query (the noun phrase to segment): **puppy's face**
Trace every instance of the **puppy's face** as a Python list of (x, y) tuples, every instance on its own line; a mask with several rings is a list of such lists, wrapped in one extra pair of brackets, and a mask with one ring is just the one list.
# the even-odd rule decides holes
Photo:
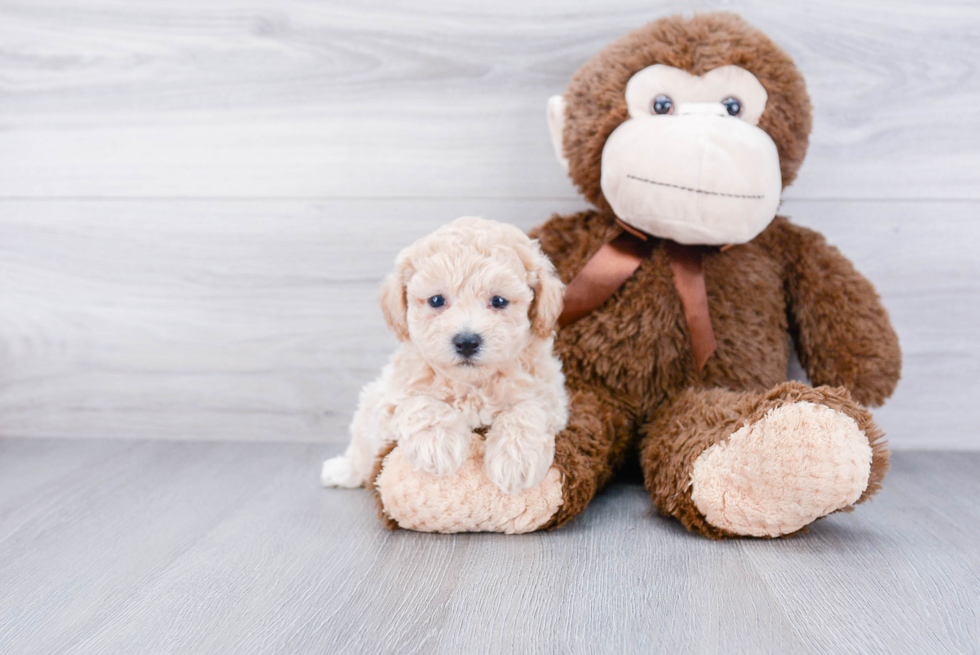
[(485, 256), (475, 249), (466, 248), (452, 252), (435, 253), (418, 262), (418, 267), (406, 286), (407, 320), (410, 338), (430, 363), (443, 369), (463, 368), (494, 369), (518, 356), (525, 348), (530, 337), (531, 322), (529, 312), (534, 295), (528, 283), (527, 274), (519, 258), (513, 250), (502, 247), (492, 256)]
[(535, 243), (516, 227), (477, 218), (462, 218), (418, 241), (398, 255), (396, 272), (387, 278), (382, 288), (381, 303), (387, 322), (401, 341), (411, 340), (430, 364), (453, 376), (470, 379), (490, 373), (520, 356), (531, 340), (549, 337), (561, 312), (563, 287), (552, 266)]

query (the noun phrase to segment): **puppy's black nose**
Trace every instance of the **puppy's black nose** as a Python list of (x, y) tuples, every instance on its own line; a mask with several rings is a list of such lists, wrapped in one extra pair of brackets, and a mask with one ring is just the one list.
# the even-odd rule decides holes
[(465, 358), (469, 358), (477, 353), (482, 343), (482, 339), (479, 335), (472, 333), (459, 333), (453, 339), (453, 344), (458, 354)]

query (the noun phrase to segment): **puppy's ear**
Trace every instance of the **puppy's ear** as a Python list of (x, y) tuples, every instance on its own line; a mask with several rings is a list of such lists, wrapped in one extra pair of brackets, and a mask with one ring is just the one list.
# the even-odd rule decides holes
[(537, 242), (533, 241), (527, 251), (526, 256), (522, 257), (529, 273), (529, 280), (534, 296), (530, 310), (531, 325), (532, 333), (541, 338), (548, 338), (554, 331), (559, 317), (563, 308), (564, 286), (558, 276), (552, 263), (541, 251)]
[(396, 270), (388, 275), (384, 280), (381, 287), (379, 299), (383, 315), (386, 322), (399, 341), (403, 342), (409, 340), (409, 333), (407, 317), (407, 299), (406, 282), (411, 274), (408, 262), (408, 258), (403, 252), (396, 262)]

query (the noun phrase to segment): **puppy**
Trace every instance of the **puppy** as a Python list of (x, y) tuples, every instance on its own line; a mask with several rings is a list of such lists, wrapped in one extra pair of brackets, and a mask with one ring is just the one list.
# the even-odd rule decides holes
[(567, 401), (560, 361), (552, 354), (553, 332), (563, 304), (563, 285), (536, 243), (514, 226), (474, 217), (462, 217), (418, 241), (397, 255), (395, 271), (383, 283), (380, 299), (384, 317), (401, 344), (377, 380), (364, 387), (350, 429), (352, 439), (344, 455), (324, 461), (321, 480), (325, 486), (356, 487), (367, 483), (379, 451), (387, 442), (395, 441), (409, 465), (440, 477), (455, 472), (467, 457), (475, 430), (485, 428), (486, 448), (484, 463), (486, 474), (503, 491), (514, 494), (537, 485), (547, 474), (554, 456), (554, 436), (567, 424)]

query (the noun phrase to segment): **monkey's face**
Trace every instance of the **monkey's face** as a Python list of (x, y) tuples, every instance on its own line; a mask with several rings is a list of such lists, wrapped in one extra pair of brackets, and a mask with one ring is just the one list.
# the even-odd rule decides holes
[(790, 57), (763, 34), (732, 13), (711, 13), (689, 17), (669, 16), (632, 31), (610, 44), (577, 71), (564, 96), (554, 96), (548, 102), (548, 118), (556, 154), (586, 198), (602, 210), (610, 210), (622, 221), (652, 235), (691, 245), (722, 245), (748, 242), (767, 227), (776, 214), (782, 189), (793, 181), (806, 153), (812, 112), (803, 79)]
[(777, 147), (768, 134), (756, 126), (766, 106), (767, 94), (760, 82), (748, 70), (735, 66), (719, 67), (699, 77), (677, 68), (658, 64), (640, 70), (627, 83), (625, 94), (630, 117), (613, 131), (602, 150), (600, 189), (614, 212), (621, 220), (651, 235), (687, 244), (719, 245), (748, 242), (770, 224), (778, 207), (782, 183)]

